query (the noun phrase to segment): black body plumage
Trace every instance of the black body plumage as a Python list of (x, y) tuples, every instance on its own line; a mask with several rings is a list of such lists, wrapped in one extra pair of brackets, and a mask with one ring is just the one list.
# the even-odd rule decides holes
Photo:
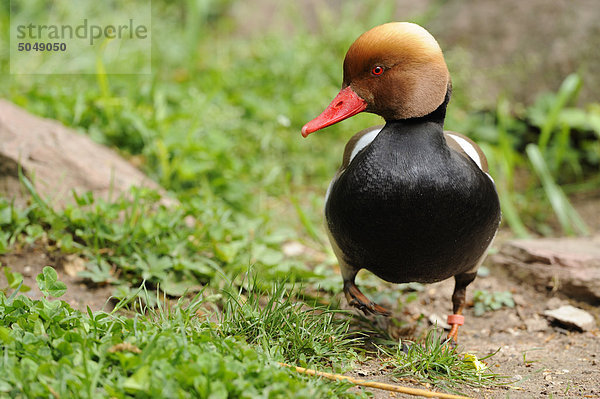
[(332, 185), (325, 210), (327, 225), (347, 264), (356, 269), (367, 269), (386, 281), (397, 283), (408, 282), (436, 282), (473, 269), (484, 253), (495, 235), (500, 219), (499, 200), (492, 180), (469, 158), (450, 148), (444, 139), (443, 122), (446, 101), (439, 109), (425, 118), (389, 121), (373, 141), (356, 155), (344, 171)]

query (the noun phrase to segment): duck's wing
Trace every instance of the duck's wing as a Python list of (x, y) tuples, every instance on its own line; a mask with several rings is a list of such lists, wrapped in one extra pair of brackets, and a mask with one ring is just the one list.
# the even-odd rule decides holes
[(360, 131), (350, 138), (345, 147), (341, 166), (336, 172), (328, 187), (325, 198), (325, 202), (327, 202), (331, 188), (333, 185), (348, 166), (352, 160), (359, 152), (370, 144), (382, 129), (385, 125), (377, 125)]
[(338, 171), (338, 175), (345, 170), (350, 163), (359, 152), (370, 144), (377, 136), (384, 126), (385, 125), (378, 125), (362, 130), (354, 135), (347, 143), (344, 150), (343, 158), (341, 167)]
[(445, 140), (449, 147), (465, 157), (473, 160), (482, 171), (489, 175), (488, 170), (488, 163), (484, 153), (478, 145), (472, 140), (466, 136), (456, 132), (450, 131), (444, 131)]

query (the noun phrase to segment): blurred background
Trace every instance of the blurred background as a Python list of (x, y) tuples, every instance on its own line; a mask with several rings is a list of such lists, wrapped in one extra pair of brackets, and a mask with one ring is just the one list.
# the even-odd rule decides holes
[[(353, 1), (197, 0), (152, 0), (152, 73), (148, 75), (112, 75), (102, 73), (101, 65), (95, 75), (9, 75), (8, 29), (2, 29), (0, 93), (3, 97), (37, 115), (55, 119), (116, 150), (169, 191), (180, 202), (179, 214), (168, 217), (183, 223), (187, 250), (223, 265), (263, 264), (274, 275), (287, 275), (292, 268), (300, 277), (321, 273), (319, 266), (334, 263), (321, 224), (324, 192), (341, 159), (344, 144), (353, 133), (381, 121), (378, 116), (363, 114), (302, 140), (300, 127), (322, 111), (340, 88), (344, 53), (359, 34), (376, 25), (395, 20), (419, 22), (441, 42), (455, 86), (445, 128), (464, 133), (480, 143), (489, 159), (502, 201), (504, 233), (511, 236), (589, 235), (600, 227), (600, 30), (600, 3), (594, 0), (528, 1)], [(0, 12), (3, 28), (10, 22), (7, 1)], [(108, 270), (99, 259), (94, 277), (101, 280)], [(44, 13), (44, 1), (31, 1), (32, 12)], [(162, 272), (149, 271), (145, 277), (161, 280)], [(192, 271), (197, 276), (214, 273), (214, 269)], [(170, 249), (164, 249), (172, 259), (179, 256)], [(125, 270), (137, 270), (132, 259)], [(302, 242), (301, 250), (288, 244)], [(309, 273), (306, 263), (317, 266)]]

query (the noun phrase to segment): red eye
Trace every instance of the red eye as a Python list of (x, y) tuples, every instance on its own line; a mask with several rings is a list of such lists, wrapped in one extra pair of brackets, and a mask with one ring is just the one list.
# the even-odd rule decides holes
[(379, 66), (377, 66), (373, 68), (371, 72), (372, 72), (373, 75), (378, 76), (382, 74), (384, 70), (383, 67)]

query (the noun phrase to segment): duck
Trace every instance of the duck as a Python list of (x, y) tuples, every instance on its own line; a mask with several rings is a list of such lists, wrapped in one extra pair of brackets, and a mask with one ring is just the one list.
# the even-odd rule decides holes
[(336, 172), (325, 194), (325, 227), (343, 279), (343, 292), (349, 304), (368, 314), (391, 316), (391, 311), (369, 300), (356, 285), (355, 276), (363, 268), (390, 283), (418, 282), (424, 284), (442, 281), (453, 277), (455, 282), (452, 298), (452, 313), (446, 318), (451, 327), (447, 339), (456, 342), (459, 326), (464, 324), (466, 289), (474, 280), (500, 225), (501, 213), (499, 198), (484, 153), (475, 142), (463, 134), (444, 130), (444, 122), (452, 91), (451, 78), (440, 45), (425, 28), (411, 22), (390, 22), (373, 28), (359, 36), (349, 48), (344, 59), (342, 89), (321, 114), (304, 125), (301, 132), (303, 137), (363, 112), (373, 113), (383, 117), (385, 124), (367, 128), (352, 136), (345, 147), (340, 168)]

